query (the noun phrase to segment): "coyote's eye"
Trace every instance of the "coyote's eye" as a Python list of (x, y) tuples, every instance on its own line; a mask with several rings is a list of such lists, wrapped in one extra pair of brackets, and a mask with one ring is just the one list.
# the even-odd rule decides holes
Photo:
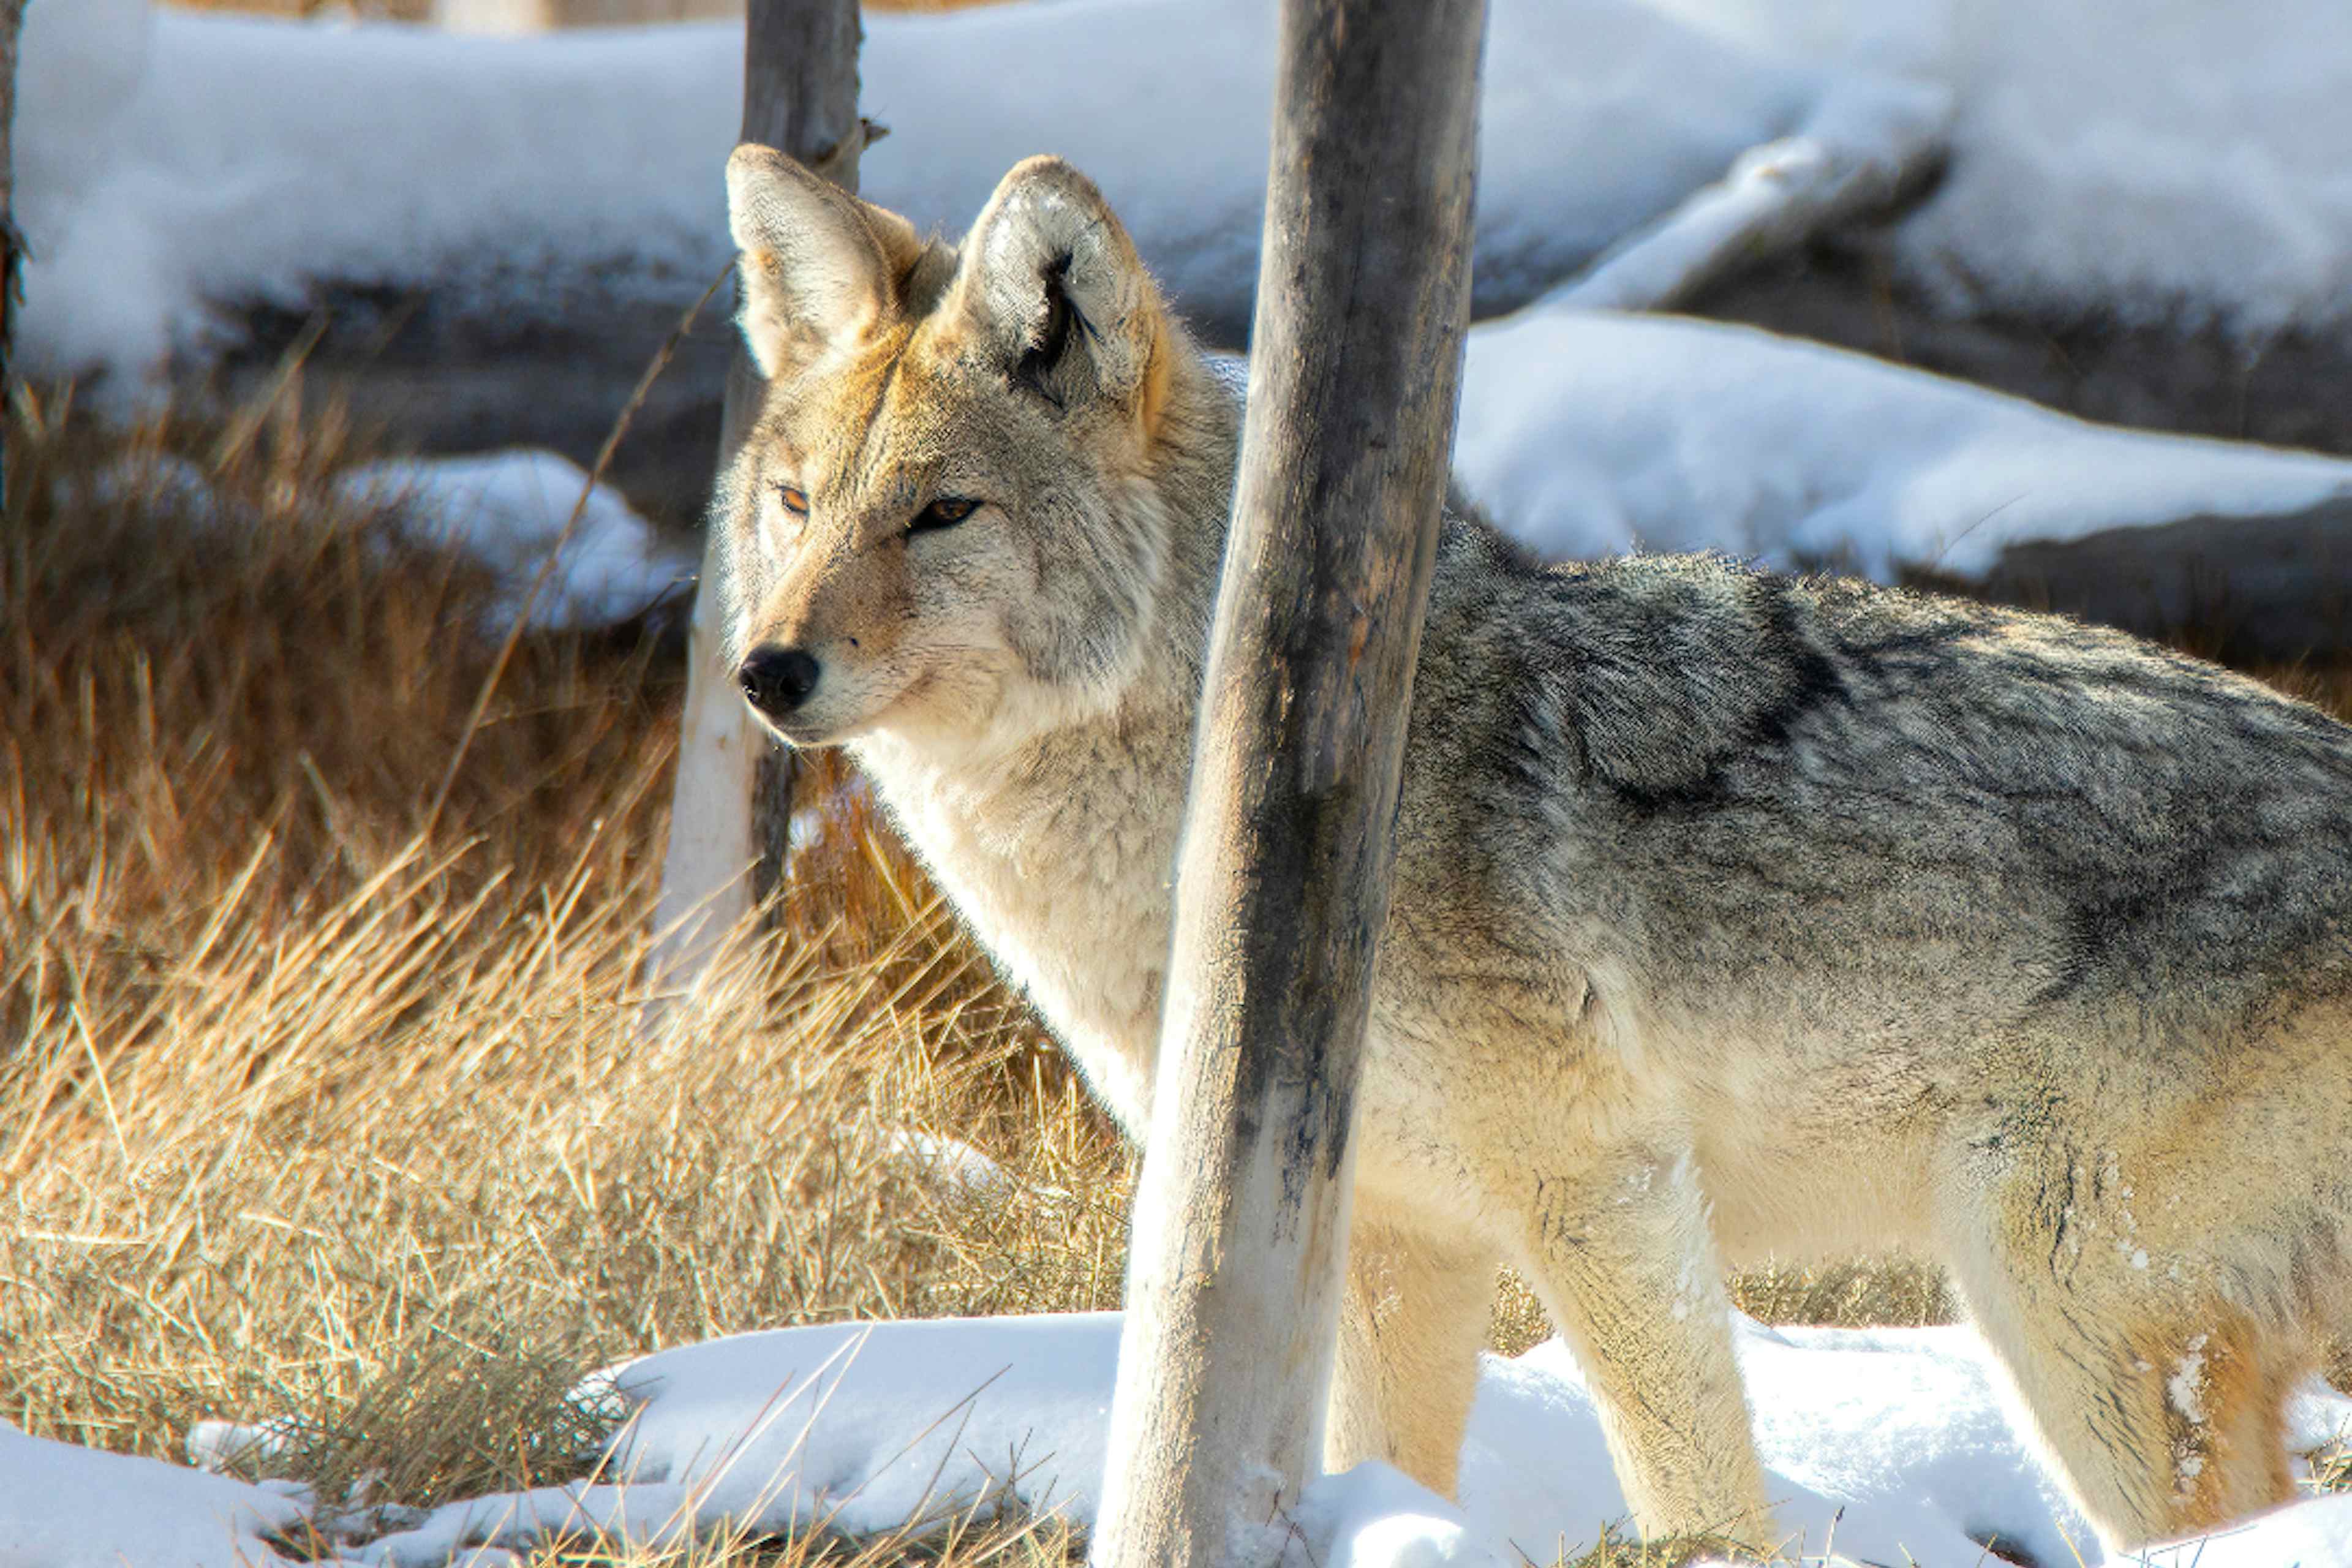
[(906, 531), (911, 534), (953, 527), (969, 518), (981, 503), (971, 499), (942, 497), (934, 500), (913, 519)]
[(804, 491), (789, 485), (779, 485), (776, 489), (782, 504), (788, 512), (796, 517), (805, 517), (808, 512), (808, 499)]

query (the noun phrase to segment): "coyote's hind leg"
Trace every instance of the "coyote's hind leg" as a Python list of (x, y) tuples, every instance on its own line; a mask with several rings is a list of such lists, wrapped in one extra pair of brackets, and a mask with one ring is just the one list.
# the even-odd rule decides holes
[(2311, 1359), (2301, 1338), (2271, 1331), (2210, 1282), (2172, 1279), (2168, 1267), (2136, 1263), (2107, 1238), (2082, 1239), (2082, 1214), (2029, 1199), (1993, 1204), (1972, 1222), (1978, 1233), (1950, 1253), (1958, 1292), (2084, 1511), (2111, 1547), (2126, 1549), (2194, 1534), (2292, 1499), (2283, 1406)]
[(1465, 1237), (1457, 1225), (1451, 1235), (1379, 1207), (1363, 1194), (1350, 1228), (1349, 1273), (1325, 1448), (1326, 1468), (1337, 1473), (1368, 1458), (1387, 1461), (1441, 1495), (1451, 1496), (1496, 1286), (1499, 1258), (1484, 1243)]

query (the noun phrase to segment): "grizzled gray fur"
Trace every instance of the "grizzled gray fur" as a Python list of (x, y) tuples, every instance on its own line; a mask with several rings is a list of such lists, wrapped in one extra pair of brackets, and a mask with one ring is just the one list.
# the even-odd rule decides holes
[[(1640, 1527), (1775, 1541), (1731, 1342), (1726, 1268), (1900, 1245), (1944, 1260), (2063, 1481), (2110, 1542), (2135, 1545), (2219, 1524), (2291, 1496), (2281, 1408), (2323, 1339), (2352, 1317), (2352, 731), (2216, 668), (2074, 623), (1691, 557), (1539, 567), (1475, 521), (1446, 528), (1420, 664), (1359, 1118), (1350, 1286), (1327, 1446), (1333, 1466), (1381, 1457), (1449, 1491), (1499, 1264), (1528, 1278), (1586, 1372)], [(751, 342), (769, 398), (720, 505), (736, 647), (754, 705), (794, 745), (845, 744), (976, 935), (1034, 1003), (1112, 1113), (1139, 1135), (1148, 1121), (1186, 772), (1239, 437), (1239, 400), (1171, 315), (1095, 187), (1052, 159), (1021, 164), (954, 249), (762, 149), (740, 149), (729, 171)]]

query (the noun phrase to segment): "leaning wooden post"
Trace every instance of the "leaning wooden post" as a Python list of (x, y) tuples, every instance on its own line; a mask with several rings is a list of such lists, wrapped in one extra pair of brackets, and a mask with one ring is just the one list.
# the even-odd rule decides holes
[[(771, 881), (781, 877), (792, 797), (792, 755), (771, 742), (751, 717), (726, 659), (722, 595), (717, 589), (722, 562), (715, 533), (707, 541), (691, 626), (688, 688), (682, 721), (672, 816), (655, 929), (662, 934), (653, 960), (654, 974), (668, 985), (689, 984), (706, 964), (717, 941), (748, 914), (761, 889), (749, 874), (758, 866)], [(857, 112), (859, 25), (857, 0), (751, 0), (746, 23), (745, 89), (740, 140), (776, 147), (855, 193), (866, 130)], [(739, 341), (726, 387), (719, 468), (724, 473), (757, 415), (763, 384)]]
[(1092, 1560), (1102, 1568), (1159, 1568), (1269, 1561), (1286, 1509), (1318, 1466), (1345, 1260), (1351, 1112), (1377, 938), (1386, 917), (1391, 837), (1412, 683), (1446, 482), (1468, 293), (1481, 0), (1286, 0), (1248, 409), (1232, 535), (1225, 556), (1195, 750), (1151, 1128), (1137, 1207), (1109, 1461)]

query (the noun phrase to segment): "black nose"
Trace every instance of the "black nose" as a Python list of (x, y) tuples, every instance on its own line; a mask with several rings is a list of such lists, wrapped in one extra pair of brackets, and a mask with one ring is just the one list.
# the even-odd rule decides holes
[(772, 718), (782, 718), (800, 707), (819, 681), (822, 668), (814, 658), (800, 648), (766, 646), (755, 648), (740, 668), (737, 680), (751, 704)]

